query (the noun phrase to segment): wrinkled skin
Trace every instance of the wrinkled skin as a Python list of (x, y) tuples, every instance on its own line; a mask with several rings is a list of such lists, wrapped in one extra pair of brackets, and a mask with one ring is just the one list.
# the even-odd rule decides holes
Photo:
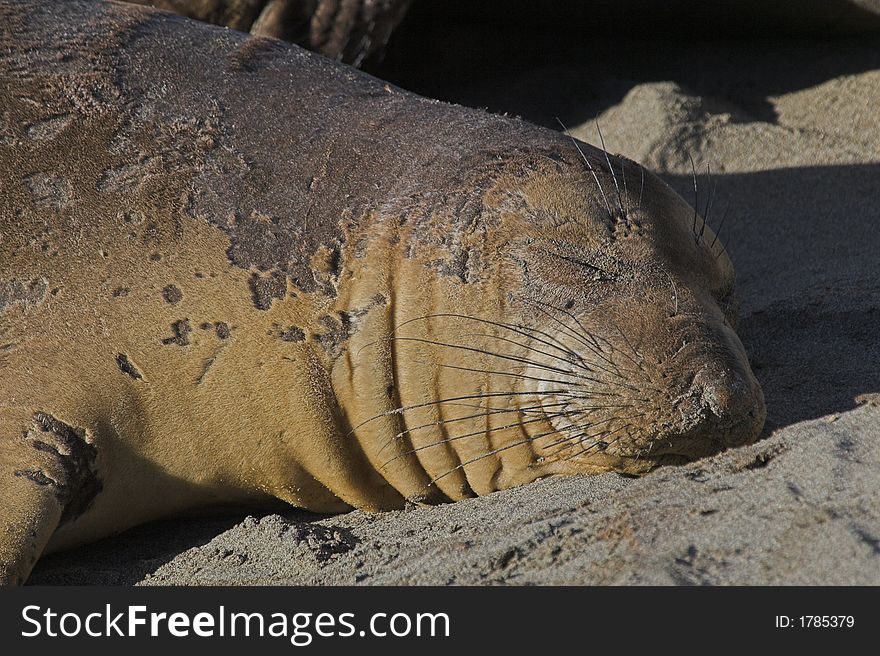
[(357, 66), (369, 58), (379, 54), (396, 26), (404, 15), (411, 0), (126, 0), (132, 2), (174, 12), (184, 16), (259, 36), (272, 37), (290, 41), (334, 59)]
[(734, 272), (721, 244), (682, 198), (637, 164), (517, 120), (419, 98), (298, 48), (123, 4), (1, 1), (0, 108), (0, 494), (0, 580), (22, 582), (40, 554), (91, 541), (162, 516), (220, 503), (258, 504), (275, 498), (317, 512), (401, 508), (406, 501), (456, 500), (559, 474), (615, 471), (637, 474), (753, 441), (764, 423), (764, 402), (735, 331)]

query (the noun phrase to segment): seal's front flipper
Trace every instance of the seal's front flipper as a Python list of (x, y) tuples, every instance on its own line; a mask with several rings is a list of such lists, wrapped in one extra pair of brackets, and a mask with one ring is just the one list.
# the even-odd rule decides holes
[(2, 503), (0, 510), (0, 585), (16, 585), (24, 583), (59, 522), (63, 510), (47, 477), (36, 470), (16, 470), (11, 472), (4, 467), (0, 484), (0, 496)]
[(24, 582), (58, 525), (67, 518), (78, 515), (101, 488), (94, 469), (96, 450), (87, 438), (84, 430), (75, 428), (42, 411), (30, 412), (0, 408), (0, 584), (20, 584)]

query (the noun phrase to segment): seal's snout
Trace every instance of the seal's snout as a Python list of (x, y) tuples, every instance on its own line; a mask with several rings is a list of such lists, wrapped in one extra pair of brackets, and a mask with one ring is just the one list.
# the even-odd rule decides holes
[(704, 366), (695, 375), (689, 389), (675, 405), (681, 418), (681, 433), (686, 451), (688, 446), (697, 451), (712, 450), (713, 444), (721, 448), (749, 443), (755, 439), (763, 426), (765, 407), (760, 387), (750, 374), (737, 366), (716, 363)]
[[(545, 411), (550, 415), (559, 434), (549, 446), (563, 445), (560, 452), (550, 449), (548, 454), (577, 471), (614, 470), (632, 474), (645, 473), (660, 465), (677, 464), (717, 454), (725, 449), (751, 443), (758, 438), (766, 416), (763, 394), (751, 370), (744, 349), (728, 325), (690, 315), (688, 322), (650, 324), (672, 326), (675, 330), (650, 332), (654, 342), (647, 341), (645, 332), (626, 334), (626, 329), (601, 332), (601, 328), (585, 328), (578, 353), (589, 370), (577, 379), (575, 391), (563, 389), (561, 395), (556, 382), (546, 384), (548, 396)], [(621, 325), (612, 320), (614, 330)]]
[(707, 410), (712, 417), (721, 420), (743, 416), (753, 409), (752, 385), (746, 381), (743, 375), (735, 371), (713, 367), (706, 367), (695, 376), (692, 387), (700, 396), (703, 408)]

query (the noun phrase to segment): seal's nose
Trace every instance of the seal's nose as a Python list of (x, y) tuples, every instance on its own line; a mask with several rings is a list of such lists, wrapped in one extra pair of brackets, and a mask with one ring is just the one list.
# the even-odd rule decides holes
[(682, 398), (678, 407), (684, 432), (694, 435), (702, 433), (727, 446), (741, 445), (753, 441), (762, 427), (765, 414), (764, 402), (760, 387), (747, 372), (740, 371), (737, 367), (719, 363), (705, 365), (696, 373), (689, 389)]
[(717, 367), (705, 367), (695, 375), (691, 388), (699, 396), (701, 403), (715, 417), (722, 419), (739, 416), (746, 410), (745, 406), (751, 407), (752, 403), (751, 385), (745, 381), (743, 376), (733, 369)]

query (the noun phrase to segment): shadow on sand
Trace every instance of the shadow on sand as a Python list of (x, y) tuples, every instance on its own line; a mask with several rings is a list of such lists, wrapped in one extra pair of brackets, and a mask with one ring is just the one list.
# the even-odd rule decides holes
[[(880, 230), (880, 205), (880, 164), (795, 168), (718, 176), (718, 188), (732, 205), (722, 235), (736, 267), (743, 308), (739, 331), (764, 390), (768, 408), (767, 430), (852, 409), (862, 395), (880, 392)], [(687, 199), (692, 192), (692, 181), (689, 177), (665, 176), (668, 182)]]
[[(773, 122), (777, 119), (770, 97), (815, 86), (829, 79), (880, 68), (880, 16), (864, 12), (845, 0), (821, 0), (811, 13), (799, 2), (796, 11), (791, 3), (757, 2), (694, 2), (658, 3), (653, 10), (644, 1), (627, 11), (627, 1), (574, 3), (566, 2), (519, 4), (506, 0), (416, 2), (390, 42), (384, 59), (369, 72), (419, 94), (500, 113), (505, 111), (556, 130), (558, 116), (570, 127), (588, 121), (619, 101), (633, 85), (653, 81), (672, 81), (698, 95), (730, 100), (758, 120)], [(808, 34), (835, 34), (835, 23), (848, 32), (861, 25), (862, 36), (807, 39)], [(727, 14), (738, 6), (742, 15), (735, 19)], [(736, 37), (751, 37), (746, 46)]]

